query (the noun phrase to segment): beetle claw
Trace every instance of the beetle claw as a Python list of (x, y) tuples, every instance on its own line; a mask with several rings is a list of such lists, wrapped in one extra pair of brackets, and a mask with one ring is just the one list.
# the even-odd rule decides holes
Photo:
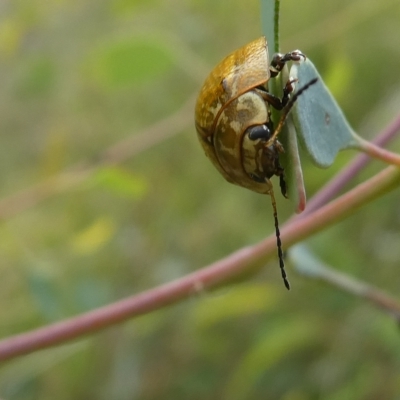
[(277, 53), (273, 55), (270, 67), (271, 77), (274, 77), (281, 72), (286, 63), (290, 61), (297, 62), (304, 61), (306, 60), (306, 56), (299, 50), (295, 50), (285, 54)]

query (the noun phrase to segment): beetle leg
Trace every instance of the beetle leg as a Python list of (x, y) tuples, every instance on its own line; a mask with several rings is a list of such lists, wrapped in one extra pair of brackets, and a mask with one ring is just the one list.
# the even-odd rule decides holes
[[(279, 160), (279, 158), (276, 158), (275, 165), (275, 175), (279, 177), (279, 182), (282, 195), (286, 198), (288, 198), (287, 193), (287, 187), (285, 179), (284, 168), (280, 165)], [(284, 153), (284, 149), (281, 143), (277, 140), (274, 143), (274, 150), (279, 153)]]
[(274, 143), (275, 149), (278, 153), (285, 153), (285, 151), (282, 144), (277, 140), (276, 139)]
[(267, 127), (268, 126), (264, 124), (262, 125), (256, 125), (248, 128), (247, 131), (248, 136), (250, 140), (255, 140), (262, 139), (266, 141), (271, 137), (271, 130)]
[(283, 89), (283, 95), (281, 101), (282, 108), (278, 110), (280, 110), (286, 106), (289, 100), (290, 95), (294, 90), (293, 82), (294, 83), (298, 81), (298, 79), (291, 79), (287, 81), (285, 86)]
[(298, 50), (293, 51), (285, 54), (277, 53), (274, 54), (269, 68), (270, 70), (271, 77), (275, 77), (276, 76), (280, 73), (287, 62), (292, 61), (299, 61), (302, 59), (306, 60), (306, 56)]
[(318, 81), (318, 78), (313, 78), (313, 79), (309, 81), (309, 82), (299, 89), (297, 91), (289, 100), (287, 105), (283, 111), (280, 119), (272, 135), (267, 144), (268, 145), (275, 142), (276, 138), (279, 134), (289, 113), (297, 99), (303, 92)]
[(292, 79), (287, 81), (285, 86), (283, 89), (283, 94), (282, 99), (279, 98), (267, 91), (263, 89), (263, 90), (259, 89), (257, 90), (258, 92), (264, 100), (265, 101), (271, 105), (276, 109), (278, 110), (282, 110), (287, 104), (289, 100), (290, 96), (294, 89), (293, 83), (297, 82), (297, 79)]
[[(284, 106), (281, 99), (278, 97), (265, 90), (259, 90), (259, 92), (264, 101), (271, 105), (276, 109), (278, 110), (282, 110)], [(284, 96), (285, 94), (285, 88), (284, 90)], [(286, 102), (287, 104), (287, 99)]]
[(287, 188), (286, 181), (284, 176), (283, 169), (281, 174), (279, 174), (279, 182), (282, 195), (286, 198), (288, 198), (287, 192)]

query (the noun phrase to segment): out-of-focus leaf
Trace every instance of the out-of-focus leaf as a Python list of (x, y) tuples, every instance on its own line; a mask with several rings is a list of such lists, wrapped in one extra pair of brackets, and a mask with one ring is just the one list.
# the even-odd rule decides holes
[(318, 82), (313, 85), (300, 96), (294, 106), (293, 113), (293, 118), (297, 133), (304, 148), (315, 164), (322, 168), (327, 168), (332, 164), (338, 152), (343, 149), (350, 148), (354, 148), (356, 144), (353, 131), (335, 100), (332, 96), (312, 63), (307, 59), (305, 62), (295, 63), (290, 70), (290, 76), (298, 79), (297, 89), (302, 87), (316, 77), (318, 77)]
[(24, 73), (18, 84), (18, 91), (21, 96), (35, 96), (47, 93), (53, 86), (56, 75), (56, 69), (54, 63), (50, 59), (44, 58), (40, 58), (31, 61), (24, 66)]
[(2, 399), (9, 398), (26, 398), (26, 385), (27, 385), (53, 368), (65, 361), (72, 356), (78, 357), (79, 352), (84, 354), (85, 350), (90, 347), (90, 340), (87, 339), (53, 348), (44, 350), (29, 355), (29, 357), (20, 357), (12, 363), (8, 364), (6, 370), (4, 367), (0, 376), (0, 386), (2, 390)]
[(113, 168), (103, 168), (99, 169), (92, 179), (93, 184), (106, 189), (120, 196), (130, 198), (140, 198), (146, 194), (148, 186), (146, 181), (142, 178), (133, 174), (130, 172), (121, 168)]
[(112, 220), (105, 218), (100, 218), (95, 222), (91, 225), (83, 230), (73, 237), (71, 244), (74, 251), (79, 254), (88, 254), (92, 253), (96, 251), (100, 248), (112, 238), (115, 232), (116, 228), (114, 223)]
[(65, 129), (65, 127), (56, 124), (55, 126), (51, 126), (48, 132), (47, 136), (40, 160), (41, 164), (41, 168), (43, 175), (48, 176), (58, 173), (62, 169), (65, 164), (65, 158), (67, 154), (68, 146), (68, 133)]
[(114, 42), (110, 42), (98, 49), (89, 57), (87, 70), (90, 77), (100, 85), (107, 88), (120, 88), (129, 85), (135, 85), (152, 80), (164, 74), (170, 69), (173, 64), (172, 54), (159, 42), (148, 38), (139, 39), (135, 38), (133, 39), (125, 39)]
[(90, 279), (83, 279), (76, 284), (75, 290), (75, 294), (74, 298), (79, 312), (87, 311), (103, 305), (113, 300), (110, 291), (110, 285), (102, 280), (92, 278)]
[(253, 346), (238, 365), (227, 385), (225, 398), (235, 400), (251, 398), (252, 389), (259, 379), (273, 366), (297, 350), (302, 348), (308, 343), (312, 343), (316, 340), (318, 333), (317, 324), (307, 319), (301, 318), (294, 318), (271, 327), (270, 330), (257, 341), (255, 341)]
[(348, 96), (348, 92), (351, 82), (354, 78), (355, 73), (354, 69), (354, 65), (347, 55), (346, 56), (337, 51), (335, 51), (333, 55), (329, 59), (327, 72), (324, 75), (324, 80), (327, 87), (329, 87), (332, 94), (336, 99), (341, 99)]
[(0, 25), (0, 53), (1, 57), (13, 56), (18, 49), (21, 43), (21, 39), (23, 38), (24, 28), (20, 22), (15, 18), (9, 18), (2, 21)]
[(264, 311), (273, 307), (279, 302), (280, 296), (274, 287), (265, 285), (241, 285), (219, 296), (212, 296), (199, 303), (192, 313), (193, 323), (201, 329), (207, 328), (220, 321), (245, 315), (257, 312)]
[(34, 269), (27, 277), (28, 285), (30, 291), (37, 305), (39, 312), (49, 321), (57, 320), (63, 316), (63, 307), (59, 292), (54, 282), (49, 275), (40, 271)]
[(147, 8), (153, 7), (160, 1), (158, 0), (115, 0), (115, 1), (111, 3), (113, 10), (114, 11), (118, 14), (122, 14), (131, 13), (135, 8), (139, 7), (143, 8), (144, 7), (149, 7)]
[(302, 243), (291, 247), (290, 252), (288, 252), (288, 260), (292, 263), (294, 267), (299, 273), (308, 277), (315, 278), (321, 278), (321, 277), (327, 269), (326, 265), (319, 259), (315, 256), (306, 244)]
[[(355, 370), (349, 369), (351, 373), (346, 373), (346, 379), (341, 380), (340, 385), (335, 385), (329, 393), (326, 393), (325, 400), (357, 399), (366, 399), (371, 398), (371, 394), (376, 393), (376, 380), (385, 379), (384, 373), (372, 363), (368, 360), (364, 360)], [(380, 392), (377, 397), (380, 398)]]

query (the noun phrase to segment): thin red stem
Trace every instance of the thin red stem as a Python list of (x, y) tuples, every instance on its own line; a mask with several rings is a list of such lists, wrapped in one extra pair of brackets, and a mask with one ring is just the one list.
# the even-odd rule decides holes
[[(305, 211), (301, 214), (294, 217), (295, 218), (303, 218), (325, 204), (341, 191), (344, 186), (360, 172), (372, 159), (365, 153), (361, 153), (348, 165), (315, 194), (308, 202)], [(400, 114), (395, 117), (395, 118), (382, 132), (378, 134), (372, 142), (378, 146), (383, 146), (393, 139), (400, 130)]]
[[(100, 330), (130, 318), (161, 308), (206, 289), (210, 289), (252, 271), (275, 252), (275, 236), (271, 236), (265, 240), (255, 245), (238, 250), (227, 257), (191, 274), (177, 280), (76, 317), (25, 333), (8, 338), (0, 342), (0, 360), (5, 360), (37, 350), (63, 343)], [(303, 239), (337, 221), (374, 198), (398, 185), (400, 181), (400, 169), (393, 167), (388, 167), (383, 171), (367, 181), (361, 184), (338, 199), (323, 207), (306, 217), (289, 222), (282, 228), (281, 233), (285, 246), (289, 246)]]

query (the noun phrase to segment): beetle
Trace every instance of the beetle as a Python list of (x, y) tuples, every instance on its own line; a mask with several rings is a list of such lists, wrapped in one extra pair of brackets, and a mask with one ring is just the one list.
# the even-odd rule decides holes
[[(268, 49), (266, 37), (262, 36), (237, 50), (226, 57), (215, 67), (206, 79), (198, 97), (195, 109), (195, 126), (199, 140), (206, 154), (217, 169), (228, 182), (244, 187), (258, 193), (270, 195), (273, 209), (280, 267), (285, 286), (289, 291), (290, 285), (285, 272), (276, 205), (271, 177), (275, 175), (279, 177), (281, 192), (287, 198), (287, 192), (283, 169), (279, 161), (279, 155), (285, 151), (277, 138), (285, 119), (297, 96), (315, 82), (310, 82), (291, 97), (296, 80), (289, 80), (284, 87), (282, 98), (275, 97), (268, 89), (268, 81), (279, 74), (287, 62), (305, 60), (305, 56), (301, 51), (297, 50), (284, 54), (275, 53), (269, 63)], [(275, 130), (271, 117), (271, 106), (278, 110), (284, 110), (281, 118)]]

